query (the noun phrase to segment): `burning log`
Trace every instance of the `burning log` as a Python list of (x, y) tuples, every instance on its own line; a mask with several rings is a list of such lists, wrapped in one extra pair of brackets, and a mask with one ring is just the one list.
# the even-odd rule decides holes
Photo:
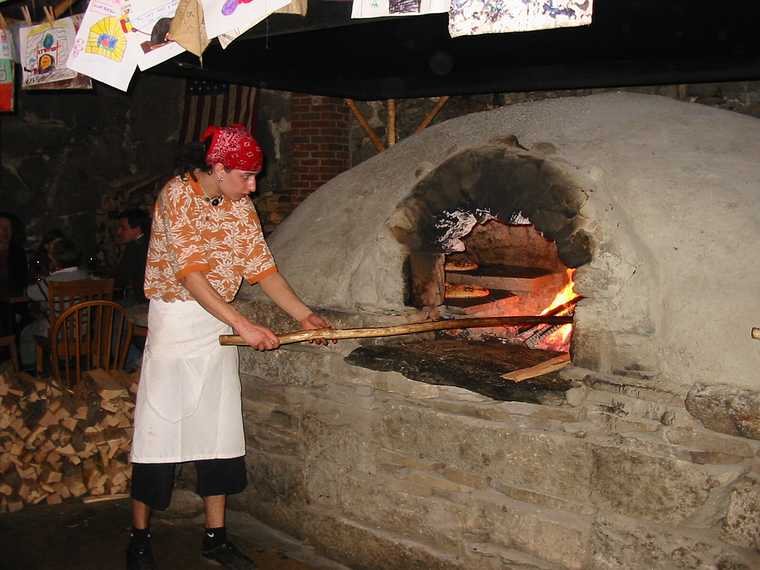
[[(278, 336), (281, 345), (318, 340), (340, 340), (362, 338), (375, 338), (411, 334), (441, 330), (487, 327), (546, 324), (551, 325), (562, 325), (572, 323), (572, 317), (538, 315), (540, 316), (514, 316), (479, 318), (458, 319), (372, 328), (340, 329), (321, 329), (295, 332)], [(220, 335), (219, 340), (222, 346), (248, 346), (239, 335)]]
[[(578, 294), (577, 296), (564, 303), (553, 308), (545, 313), (543, 314), (546, 316), (553, 316), (558, 315), (568, 309), (574, 308), (577, 303), (584, 297)], [(517, 334), (520, 335), (531, 330), (537, 327), (534, 325), (527, 326), (518, 328)]]
[(561, 328), (562, 325), (555, 325), (545, 326), (543, 325), (535, 328), (538, 329), (523, 341), (523, 344), (531, 348), (535, 348), (540, 342)]

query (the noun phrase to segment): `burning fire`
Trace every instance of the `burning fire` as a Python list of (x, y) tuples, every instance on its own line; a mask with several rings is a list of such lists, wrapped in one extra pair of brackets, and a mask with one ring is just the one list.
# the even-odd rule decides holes
[[(569, 341), (573, 328), (573, 324), (567, 324), (562, 326), (541, 340), (540, 347), (544, 349), (567, 352), (569, 349)], [(576, 269), (566, 269), (568, 282), (563, 288), (555, 297), (549, 306), (548, 306), (539, 314), (543, 315), (575, 298), (577, 295), (574, 291), (574, 282), (573, 277)], [(567, 315), (574, 307), (574, 305), (556, 313), (556, 316)]]

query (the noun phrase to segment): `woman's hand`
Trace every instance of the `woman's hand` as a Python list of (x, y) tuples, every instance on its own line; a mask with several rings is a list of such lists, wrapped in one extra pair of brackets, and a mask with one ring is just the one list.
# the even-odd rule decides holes
[(236, 333), (250, 346), (258, 350), (272, 350), (278, 348), (280, 344), (279, 338), (268, 328), (251, 322), (246, 320), (234, 327)]
[[(307, 317), (299, 321), (300, 324), (303, 330), (332, 329), (333, 327), (331, 323), (326, 319), (315, 313), (310, 313)], [(327, 345), (329, 341), (325, 339), (316, 339), (309, 342), (323, 345)], [(337, 340), (334, 339), (331, 341), (336, 344)]]

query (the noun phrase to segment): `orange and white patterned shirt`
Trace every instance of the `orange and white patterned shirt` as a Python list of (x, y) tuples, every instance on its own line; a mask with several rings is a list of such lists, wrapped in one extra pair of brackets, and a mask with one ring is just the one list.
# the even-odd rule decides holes
[(238, 201), (224, 200), (216, 207), (208, 202), (198, 182), (187, 175), (173, 178), (164, 186), (155, 204), (151, 236), (146, 266), (144, 289), (147, 298), (169, 302), (177, 300), (193, 300), (192, 294), (180, 283), (186, 275), (195, 271), (204, 272), (211, 286), (229, 303), (235, 296), (244, 278), (252, 284), (277, 271), (275, 263), (263, 236), (258, 216), (251, 201), (245, 198)]

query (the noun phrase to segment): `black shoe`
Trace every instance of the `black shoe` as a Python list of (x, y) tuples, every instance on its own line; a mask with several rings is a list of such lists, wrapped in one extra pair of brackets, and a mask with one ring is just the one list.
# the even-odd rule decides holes
[(234, 570), (254, 570), (256, 566), (253, 560), (240, 551), (235, 545), (229, 542), (224, 542), (218, 546), (211, 548), (202, 550), (202, 556), (208, 559), (216, 562), (227, 568)]
[(156, 567), (152, 553), (150, 542), (145, 542), (142, 544), (137, 545), (130, 542), (126, 552), (127, 570), (156, 570)]

